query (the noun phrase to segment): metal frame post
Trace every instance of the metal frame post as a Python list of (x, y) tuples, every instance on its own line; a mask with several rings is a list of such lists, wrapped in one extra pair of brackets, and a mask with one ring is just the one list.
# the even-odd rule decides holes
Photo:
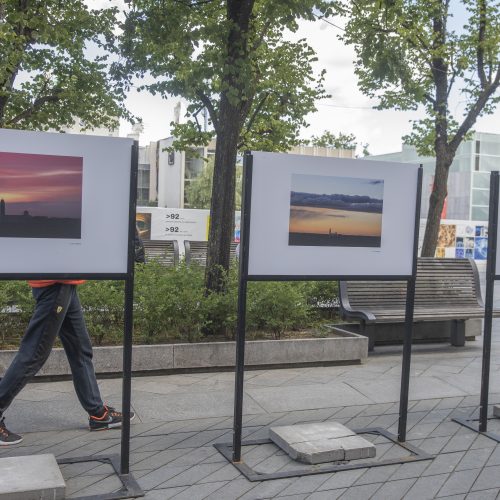
[(237, 324), (233, 435), (232, 447), (230, 443), (217, 443), (213, 446), (251, 481), (264, 480), (307, 475), (391, 464), (397, 464), (434, 458), (422, 450), (405, 443), (408, 405), (408, 390), (409, 386), (413, 319), (418, 248), (418, 239), (420, 220), (420, 203), (422, 187), (423, 169), (422, 165), (418, 168), (416, 193), (412, 272), (411, 276), (391, 276), (391, 279), (399, 279), (408, 281), (407, 292), (405, 327), (405, 338), (402, 367), (401, 398), (399, 421), (399, 435), (395, 436), (380, 428), (357, 429), (358, 434), (368, 433), (381, 435), (411, 452), (411, 456), (403, 459), (395, 459), (382, 462), (371, 462), (360, 464), (331, 465), (320, 469), (316, 466), (308, 469), (266, 474), (256, 473), (242, 460), (241, 445), (256, 445), (272, 442), (266, 439), (242, 442), (242, 429), (244, 381), (247, 285), (249, 281), (292, 281), (361, 279), (384, 280), (388, 276), (313, 276), (249, 275), (249, 252), (253, 158), (250, 152), (245, 152), (243, 164), (243, 190), (240, 250)]
[(403, 350), (402, 369), (400, 393), (400, 404), (398, 428), (398, 442), (406, 442), (407, 419), (411, 361), (412, 345), (413, 323), (417, 266), (420, 219), (421, 193), (422, 189), (423, 166), (420, 165), (418, 172), (415, 218), (412, 275), (407, 284), (405, 319), (405, 327)]
[(121, 433), (121, 447), (120, 474), (129, 474), (130, 434), (131, 379), (132, 367), (133, 316), (134, 271), (135, 257), (135, 248), (136, 202), (138, 167), (138, 156), (139, 146), (138, 141), (134, 141), (131, 154), (130, 204), (129, 209), (129, 230), (127, 273), (127, 278), (125, 282), (125, 303), (124, 326), (123, 353), (122, 409), (123, 419)]
[(480, 405), (479, 428), (479, 432), (487, 432), (490, 366), (491, 350), (492, 317), (493, 313), (494, 286), (496, 274), (496, 265), (498, 218), (499, 192), (499, 172), (493, 171), (490, 177), (490, 199), (489, 214), (488, 237), (488, 248), (486, 278), (485, 310), (484, 325), (482, 367)]
[(246, 152), (243, 161), (243, 191), (241, 221), (239, 261), (239, 277), (238, 300), (237, 325), (236, 354), (235, 391), (233, 437), (233, 454), (232, 458), (233, 462), (237, 462), (241, 461), (242, 429), (243, 397), (244, 387), (245, 342), (246, 330), (246, 311), (247, 291), (250, 223), (251, 197), (251, 185), (253, 158), (249, 152)]

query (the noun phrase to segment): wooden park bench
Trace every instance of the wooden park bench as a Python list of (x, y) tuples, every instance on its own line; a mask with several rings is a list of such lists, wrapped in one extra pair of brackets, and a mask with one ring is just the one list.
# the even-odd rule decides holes
[(156, 261), (165, 266), (176, 266), (179, 262), (179, 246), (177, 240), (143, 240), (145, 252), (146, 262)]
[[(414, 338), (422, 340), (435, 340), (449, 337), (452, 345), (464, 346), (466, 334), (465, 320), (482, 319), (484, 315), (484, 305), (481, 295), (478, 271), (474, 261), (470, 259), (436, 258), (419, 258), (417, 262), (417, 272), (414, 311)], [(347, 320), (359, 320), (361, 334), (369, 337), (369, 348), (373, 349), (374, 343), (386, 343), (403, 338), (404, 329), (407, 281), (341, 281), (340, 286), (340, 306), (341, 316)]]
[[(197, 263), (198, 265), (205, 266), (207, 257), (207, 251), (208, 241), (192, 241), (184, 240), (185, 252), (185, 260), (187, 265), (193, 263)], [(232, 261), (237, 258), (236, 252), (237, 242), (231, 242), (230, 257)]]

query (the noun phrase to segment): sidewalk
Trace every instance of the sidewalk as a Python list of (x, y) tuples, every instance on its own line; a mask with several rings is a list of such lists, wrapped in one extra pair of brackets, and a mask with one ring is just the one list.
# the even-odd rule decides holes
[[(500, 487), (500, 445), (452, 422), (449, 416), (474, 412), (479, 400), (482, 344), (476, 340), (459, 349), (444, 345), (414, 346), (408, 425), (408, 442), (438, 456), (431, 461), (260, 482), (249, 482), (215, 450), (212, 443), (231, 441), (234, 373), (203, 373), (133, 378), (132, 404), (137, 416), (131, 428), (131, 469), (149, 500), (182, 499), (251, 499), (278, 498), (291, 500), (312, 499), (425, 499), (434, 497), (480, 499), (497, 498)], [(363, 365), (248, 371), (245, 380), (245, 437), (265, 437), (269, 425), (335, 420), (352, 427), (380, 426), (396, 433), (399, 405), (401, 346), (376, 350)], [(13, 431), (23, 433), (25, 438), (20, 446), (0, 450), (0, 457), (52, 452), (58, 458), (120, 452), (120, 431), (89, 433), (86, 429), (86, 417), (75, 397), (71, 382), (32, 383), (24, 389), (6, 414), (7, 424)], [(91, 463), (61, 466), (69, 498), (113, 491), (121, 485), (109, 466)], [(243, 460), (261, 471), (274, 471), (294, 467), (283, 453), (270, 444), (243, 448)], [(500, 403), (500, 342), (493, 342), (490, 403)], [(121, 399), (121, 379), (100, 380), (101, 391), (108, 402), (119, 407)], [(400, 455), (401, 447), (377, 441), (377, 458)], [(500, 422), (493, 421), (490, 430), (500, 432)]]

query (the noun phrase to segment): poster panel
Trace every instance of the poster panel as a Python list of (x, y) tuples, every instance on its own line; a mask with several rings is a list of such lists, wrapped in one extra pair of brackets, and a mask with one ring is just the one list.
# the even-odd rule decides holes
[(391, 162), (381, 162), (258, 152), (253, 155), (248, 276), (411, 276), (412, 272), (418, 166)]
[(0, 274), (59, 273), (126, 274), (127, 265), (132, 139), (21, 131), (0, 129)]
[[(181, 244), (184, 240), (193, 241), (207, 241), (208, 237), (210, 218), (210, 211), (205, 209), (189, 209), (137, 206), (136, 222), (142, 239), (163, 240), (178, 240)], [(238, 210), (235, 214), (235, 220), (234, 241), (239, 242), (240, 236), (240, 223), (241, 215)]]

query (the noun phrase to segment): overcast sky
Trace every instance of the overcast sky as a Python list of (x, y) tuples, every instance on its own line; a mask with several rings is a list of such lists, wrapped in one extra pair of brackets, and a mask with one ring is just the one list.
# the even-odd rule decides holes
[[(337, 39), (340, 29), (324, 21), (301, 22), (299, 32), (292, 37), (305, 38), (318, 55), (317, 70), (327, 69), (325, 88), (332, 97), (317, 103), (317, 111), (307, 117), (310, 126), (301, 132), (302, 137), (308, 138), (312, 135), (320, 135), (325, 129), (335, 133), (341, 132), (355, 135), (359, 143), (368, 143), (370, 154), (381, 154), (401, 150), (401, 137), (411, 130), (410, 120), (421, 118), (422, 112), (379, 111), (372, 108), (375, 103), (359, 92), (353, 64), (354, 53), (351, 47), (345, 46)], [(174, 98), (166, 100), (148, 93), (132, 91), (128, 96), (127, 105), (131, 112), (143, 118), (144, 130), (141, 136), (141, 144), (166, 137), (170, 135), (170, 124), (174, 117), (174, 107), (178, 99)], [(474, 129), (479, 132), (490, 132), (500, 134), (500, 110), (493, 114), (480, 119)], [(90, 5), (97, 6), (113, 4), (122, 5), (122, 0), (86, 0)], [(462, 104), (459, 98), (454, 98), (450, 106), (450, 110), (459, 110)], [(120, 128), (120, 134), (125, 135), (131, 131), (131, 126), (124, 121)], [(334, 18), (328, 21), (342, 27), (342, 22)], [(456, 22), (461, 21), (455, 17)]]

